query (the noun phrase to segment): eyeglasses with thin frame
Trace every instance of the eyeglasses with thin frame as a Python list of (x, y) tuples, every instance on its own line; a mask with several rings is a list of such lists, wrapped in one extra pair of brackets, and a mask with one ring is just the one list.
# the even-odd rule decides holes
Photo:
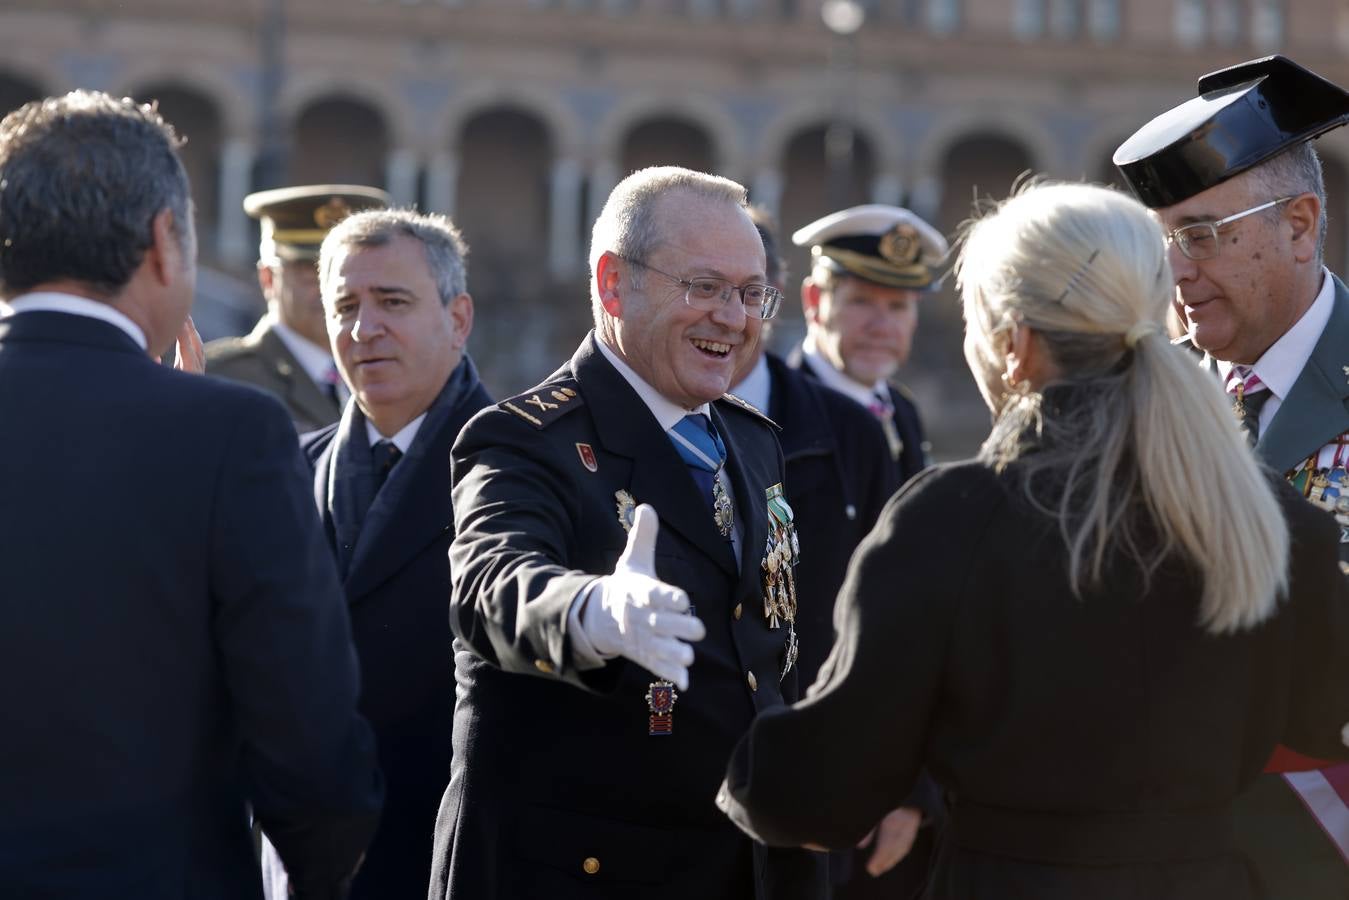
[(726, 279), (709, 276), (685, 279), (663, 271), (641, 261), (620, 257), (632, 264), (659, 274), (685, 287), (685, 302), (693, 309), (709, 312), (720, 310), (729, 302), (734, 294), (739, 293), (747, 317), (767, 320), (774, 316), (783, 299), (783, 293), (767, 283), (752, 282), (737, 286)]
[(1211, 222), (1196, 222), (1179, 227), (1166, 234), (1167, 244), (1174, 243), (1186, 257), (1195, 260), (1201, 260), (1213, 258), (1219, 255), (1221, 245), (1218, 239), (1218, 229), (1246, 217), (1291, 200), (1295, 196), (1289, 196), (1267, 202)]

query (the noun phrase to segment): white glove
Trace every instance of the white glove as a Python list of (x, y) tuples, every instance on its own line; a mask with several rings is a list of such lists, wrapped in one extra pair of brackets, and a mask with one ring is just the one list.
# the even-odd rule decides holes
[(701, 640), (705, 635), (705, 627), (699, 619), (687, 613), (690, 601), (684, 591), (655, 578), (654, 548), (659, 526), (657, 512), (647, 503), (636, 508), (627, 544), (612, 574), (599, 578), (582, 613), (580, 626), (597, 653), (607, 657), (622, 656), (676, 685), (680, 691), (687, 690), (688, 670), (694, 659), (694, 651), (688, 642)]

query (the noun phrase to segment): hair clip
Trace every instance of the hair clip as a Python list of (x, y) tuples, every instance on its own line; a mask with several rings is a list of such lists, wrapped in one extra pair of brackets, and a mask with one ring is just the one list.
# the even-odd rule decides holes
[(1099, 254), (1099, 249), (1095, 249), (1085, 261), (1079, 267), (1069, 280), (1064, 290), (1055, 301), (1061, 303), (1066, 299), (1068, 294), (1076, 288), (1079, 281), (1085, 274), (1092, 263), (1096, 259)]

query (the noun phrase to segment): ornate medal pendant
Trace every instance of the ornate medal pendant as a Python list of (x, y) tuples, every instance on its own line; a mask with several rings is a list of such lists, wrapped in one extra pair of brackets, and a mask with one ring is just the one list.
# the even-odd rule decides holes
[(794, 629), (794, 623), (789, 622), (788, 627), (788, 638), (784, 654), (784, 666), (780, 675), (780, 681), (782, 681), (795, 664), (799, 654), (799, 645), (797, 635)]
[(713, 475), (713, 488), (712, 492), (714, 520), (722, 537), (727, 538), (731, 536), (734, 520), (733, 504), (730, 497), (724, 487), (720, 477), (721, 467)]
[(672, 734), (672, 710), (678, 696), (672, 683), (662, 679), (650, 683), (645, 697), (650, 711), (648, 736), (667, 736)]

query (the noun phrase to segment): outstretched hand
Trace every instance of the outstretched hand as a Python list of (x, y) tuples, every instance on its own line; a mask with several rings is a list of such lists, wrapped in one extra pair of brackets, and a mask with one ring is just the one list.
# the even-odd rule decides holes
[(613, 573), (599, 579), (599, 596), (587, 604), (581, 620), (587, 636), (597, 651), (606, 656), (623, 656), (685, 690), (688, 684), (688, 668), (695, 659), (691, 644), (706, 636), (702, 621), (688, 614), (689, 602), (686, 592), (655, 577), (654, 550), (659, 527), (658, 515), (650, 505), (642, 504), (636, 508), (627, 543)]

